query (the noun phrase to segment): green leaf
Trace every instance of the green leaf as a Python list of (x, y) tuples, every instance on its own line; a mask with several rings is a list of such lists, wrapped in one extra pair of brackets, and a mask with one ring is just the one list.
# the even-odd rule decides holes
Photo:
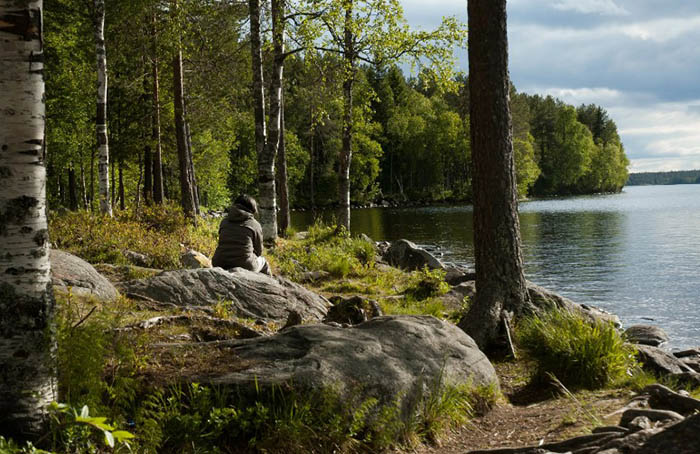
[(122, 441), (135, 438), (135, 435), (127, 431), (119, 430), (117, 431), (112, 432), (112, 434), (117, 441), (122, 442)]

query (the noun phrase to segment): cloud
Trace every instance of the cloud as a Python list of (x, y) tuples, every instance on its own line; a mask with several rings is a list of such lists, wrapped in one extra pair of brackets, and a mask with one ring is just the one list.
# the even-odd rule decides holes
[(596, 14), (614, 16), (629, 15), (630, 13), (626, 9), (619, 6), (612, 0), (558, 0), (551, 5), (555, 9), (563, 11), (574, 11), (585, 14)]

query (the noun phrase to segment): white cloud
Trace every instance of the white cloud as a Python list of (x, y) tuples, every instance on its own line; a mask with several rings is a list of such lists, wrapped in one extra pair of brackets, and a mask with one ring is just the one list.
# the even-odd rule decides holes
[(567, 11), (574, 11), (586, 14), (595, 14), (615, 16), (629, 15), (630, 13), (626, 9), (619, 6), (612, 0), (559, 0), (553, 3), (552, 7), (558, 10)]

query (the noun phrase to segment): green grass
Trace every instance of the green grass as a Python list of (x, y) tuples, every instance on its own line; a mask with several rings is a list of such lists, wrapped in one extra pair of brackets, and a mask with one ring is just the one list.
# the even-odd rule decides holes
[(564, 310), (555, 310), (521, 321), (517, 327), (516, 334), (517, 343), (537, 362), (537, 377), (546, 380), (546, 374), (552, 374), (566, 386), (576, 388), (594, 389), (609, 386), (626, 378), (628, 373), (635, 365), (634, 348), (625, 342), (612, 324), (601, 322), (592, 323), (577, 315)]

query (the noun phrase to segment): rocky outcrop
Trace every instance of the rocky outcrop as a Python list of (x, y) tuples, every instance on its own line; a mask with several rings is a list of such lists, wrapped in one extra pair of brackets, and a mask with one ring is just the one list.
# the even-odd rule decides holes
[(130, 297), (149, 300), (164, 304), (171, 304), (179, 306), (211, 306), (223, 301), (231, 301), (230, 308), (236, 316), (270, 322), (284, 323), (288, 316), (289, 311), (297, 311), (305, 321), (320, 321), (326, 314), (330, 304), (325, 298), (281, 277), (272, 277), (238, 268), (230, 272), (219, 268), (203, 268), (200, 269), (167, 271), (149, 279), (130, 281), (122, 284), (123, 290)]
[(383, 256), (383, 258), (386, 262), (395, 267), (407, 270), (420, 270), (427, 266), (430, 269), (444, 269), (443, 264), (433, 255), (424, 249), (418, 247), (413, 243), (405, 239), (401, 239), (391, 244), (391, 245)]
[(633, 325), (625, 330), (624, 334), (628, 341), (635, 344), (648, 345), (657, 347), (669, 341), (669, 338), (665, 331), (659, 327), (648, 325)]
[(377, 301), (364, 298), (359, 296), (354, 296), (349, 298), (345, 298), (338, 296), (334, 296), (330, 300), (333, 304), (324, 320), (324, 323), (334, 323), (355, 325), (365, 322), (371, 318), (377, 317), (383, 315), (381, 308)]
[(144, 254), (129, 250), (124, 250), (122, 253), (128, 262), (134, 265), (142, 267), (150, 267), (153, 261), (150, 257)]
[(444, 295), (439, 297), (446, 309), (453, 310), (460, 310), (464, 308), (466, 301), (473, 301), (476, 291), (475, 281), (466, 281), (454, 286)]
[(659, 375), (679, 374), (686, 372), (692, 372), (692, 370), (679, 359), (660, 348), (646, 345), (636, 345), (638, 353), (636, 358), (641, 362), (644, 369)]
[(180, 258), (182, 264), (184, 268), (192, 269), (205, 268), (211, 268), (212, 266), (211, 260), (207, 256), (197, 251), (193, 250), (189, 250), (182, 254)]
[(211, 348), (230, 348), (241, 364), (248, 364), (247, 368), (216, 377), (199, 377), (198, 381), (224, 385), (259, 386), (292, 383), (296, 386), (318, 390), (332, 388), (345, 395), (361, 394), (363, 398), (375, 397), (386, 403), (399, 398), (405, 403), (432, 389), (440, 378), (446, 383), (471, 383), (475, 385), (497, 384), (498, 380), (494, 368), (471, 338), (454, 325), (429, 316), (381, 316), (347, 329), (322, 324), (293, 326), (269, 337), (256, 339), (218, 343)]
[(677, 352), (673, 352), (674, 356), (682, 361), (685, 365), (689, 367), (696, 372), (700, 373), (700, 348), (693, 348)]
[(118, 291), (107, 279), (97, 272), (92, 265), (78, 257), (67, 252), (55, 249), (51, 249), (50, 256), (52, 279), (53, 286), (66, 291), (70, 288), (71, 292), (76, 295), (87, 296), (92, 296), (103, 301), (115, 301), (118, 297)]

